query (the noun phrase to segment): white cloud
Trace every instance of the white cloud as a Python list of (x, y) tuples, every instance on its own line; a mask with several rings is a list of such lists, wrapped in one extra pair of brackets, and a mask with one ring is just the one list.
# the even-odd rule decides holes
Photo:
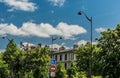
[(15, 26), (16, 25), (10, 24), (0, 24), (0, 35), (10, 34), (11, 35), (28, 35), (22, 31)]
[(25, 42), (23, 42), (22, 45), (27, 46), (27, 45), (30, 46), (34, 46), (36, 45), (31, 43)]
[[(85, 40), (81, 40), (76, 43), (74, 44), (78, 44), (78, 46), (84, 45), (88, 42), (90, 41)], [(92, 42), (93, 46), (95, 44), (98, 44), (98, 42)]]
[(106, 29), (101, 27), (99, 28), (94, 29), (97, 30), (95, 31), (99, 33), (100, 32), (106, 31)]
[(29, 0), (0, 0), (0, 2), (2, 2), (11, 7), (8, 11), (20, 10), (27, 11), (33, 11), (38, 8), (36, 7), (35, 3), (29, 2)]
[(50, 2), (55, 6), (63, 6), (66, 0), (47, 0)]
[(31, 35), (41, 37), (50, 37), (50, 35), (58, 35), (61, 33), (55, 29), (52, 25), (45, 23), (37, 24), (29, 22), (26, 23), (25, 22), (21, 28), (20, 27), (21, 31), (23, 31), (28, 34)]
[(52, 48), (53, 50), (53, 47), (55, 51), (55, 49), (59, 50), (60, 47), (64, 46), (66, 50), (67, 49), (71, 49), (70, 48), (64, 45), (62, 45), (63, 44), (65, 43), (63, 43), (60, 45), (58, 44), (49, 45), (51, 49)]
[(0, 49), (0, 53), (3, 52), (5, 52), (5, 49)]
[(61, 22), (61, 23), (58, 24), (56, 28), (60, 31), (62, 36), (63, 36), (67, 39), (68, 38), (73, 38), (71, 39), (75, 38), (73, 36), (75, 35), (82, 34), (87, 32), (84, 28), (78, 25), (69, 25), (66, 23)]
[(51, 10), (51, 13), (54, 14), (54, 10)]
[(3, 18), (1, 18), (0, 21), (3, 22), (6, 20)]
[(80, 46), (83, 45), (84, 45), (89, 41), (81, 40), (76, 43)]
[(61, 22), (55, 27), (54, 27), (51, 25), (47, 23), (36, 24), (31, 22), (25, 22), (27, 23), (23, 23), (23, 25), (19, 28), (16, 26), (12, 24), (0, 24), (0, 35), (11, 34), (9, 35), (22, 36), (34, 36), (46, 38), (51, 36), (52, 35), (61, 36), (65, 38), (66, 39), (74, 38), (74, 36), (88, 32), (82, 27), (77, 25), (69, 25), (66, 23)]
[(93, 46), (95, 44), (98, 44), (98, 42), (92, 42)]

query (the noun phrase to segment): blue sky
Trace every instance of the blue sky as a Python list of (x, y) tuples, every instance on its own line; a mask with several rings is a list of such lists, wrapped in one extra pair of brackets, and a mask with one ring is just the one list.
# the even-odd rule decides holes
[[(63, 45), (67, 47), (72, 47), (73, 44), (77, 43), (79, 44), (87, 42), (85, 41), (90, 41), (90, 22), (82, 15), (83, 16), (78, 16), (77, 14), (80, 10), (85, 12), (89, 18), (90, 17), (92, 16), (93, 20), (93, 42), (95, 42), (95, 38), (101, 37), (100, 36), (100, 32), (103, 31), (104, 31), (109, 28), (115, 28), (118, 23), (119, 25), (120, 21), (120, 5), (119, 7), (120, 0), (0, 0), (0, 37), (5, 36), (10, 39), (14, 39), (18, 46), (21, 41), (23, 42), (27, 42), (31, 43), (36, 44), (40, 43), (44, 45), (51, 45), (51, 38), (52, 36), (55, 37), (53, 38), (62, 36), (64, 38), (61, 40), (57, 39), (55, 42), (56, 46)], [(0, 50), (5, 49), (6, 46), (8, 42), (8, 40), (3, 40), (1, 37), (0, 39)]]

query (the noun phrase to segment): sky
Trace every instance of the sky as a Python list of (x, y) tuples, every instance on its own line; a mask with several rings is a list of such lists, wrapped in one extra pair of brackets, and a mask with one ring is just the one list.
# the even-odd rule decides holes
[[(20, 42), (26, 42), (31, 43), (37, 45), (39, 42), (43, 45), (51, 45), (52, 43), (52, 37), (55, 38), (59, 38), (53, 43), (57, 46), (65, 45), (68, 48), (72, 48), (73, 44), (83, 44), (89, 41), (90, 41), (90, 23), (82, 13), (81, 17), (78, 13), (80, 11), (84, 12), (90, 19), (92, 16), (93, 23), (92, 28), (93, 26), (93, 43), (96, 43), (95, 38), (99, 38), (100, 36), (100, 32), (105, 31), (109, 28), (112, 29), (116, 27), (116, 25), (120, 23), (120, 5), (119, 7), (120, 0), (0, 0), (0, 50), (4, 50), (9, 41), (8, 39), (14, 39), (14, 40), (19, 47)], [(2, 39), (3, 36), (7, 37), (5, 38), (7, 39)], [(63, 37), (60, 40), (59, 37)]]

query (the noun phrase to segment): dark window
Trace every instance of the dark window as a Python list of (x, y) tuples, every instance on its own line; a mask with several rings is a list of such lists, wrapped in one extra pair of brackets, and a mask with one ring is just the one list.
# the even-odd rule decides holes
[(75, 59), (74, 58), (73, 53), (71, 53), (71, 60)]
[(52, 58), (52, 54), (50, 57)]
[(60, 56), (60, 61), (62, 61), (62, 53)]
[(67, 69), (67, 63), (64, 64), (65, 69)]
[(55, 55), (55, 58), (57, 62), (57, 55)]
[(65, 54), (65, 60), (67, 60), (67, 54)]

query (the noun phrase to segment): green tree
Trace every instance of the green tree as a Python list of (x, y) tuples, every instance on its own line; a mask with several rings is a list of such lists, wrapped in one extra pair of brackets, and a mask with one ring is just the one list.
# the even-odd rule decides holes
[(91, 50), (91, 45), (89, 42), (87, 43), (84, 45), (83, 45), (77, 49), (75, 51), (77, 57), (76, 58), (77, 68), (79, 72), (84, 72), (85, 74), (85, 71), (88, 77), (90, 76), (90, 71), (91, 73), (91, 75), (100, 75), (99, 71), (101, 66), (99, 62), (98, 62), (100, 58), (97, 56), (99, 56), (100, 48), (96, 46), (98, 45), (92, 45), (92, 53)]
[[(34, 77), (37, 78), (47, 78), (47, 77), (49, 73), (48, 68), (49, 70), (50, 63), (50, 59), (49, 52), (50, 52), (48, 48), (49, 47), (43, 47), (42, 49), (42, 47), (38, 45), (36, 49), (35, 48), (35, 53), (31, 54), (35, 57), (31, 59), (33, 60), (32, 61), (36, 64), (34, 64), (36, 68), (34, 68)], [(39, 74), (36, 74), (37, 73)]]
[(17, 63), (18, 65), (17, 66), (19, 71), (18, 72), (18, 77), (21, 78), (27, 78), (28, 74), (29, 76), (32, 71), (26, 72), (28, 71), (27, 68), (26, 62), (27, 64), (26, 60), (30, 59), (28, 58), (27, 57), (28, 52), (27, 54), (28, 51), (21, 50), (19, 54), (19, 57), (17, 58), (19, 58)]
[[(0, 59), (0, 70), (3, 78), (4, 78), (3, 75), (4, 72), (2, 74), (2, 71), (6, 71), (7, 71), (7, 68), (8, 65), (8, 68), (10, 71), (9, 77), (16, 78), (47, 78), (47, 77), (49, 73), (49, 69), (48, 71), (50, 64), (50, 59), (49, 52), (50, 52), (48, 47), (44, 47), (38, 46), (34, 49), (30, 50), (21, 50), (20, 52), (20, 50), (17, 46), (13, 39), (9, 40), (9, 42), (4, 53), (3, 54), (3, 60)], [(6, 70), (1, 70), (3, 69), (6, 69)]]
[(7, 78), (9, 75), (8, 63), (7, 65), (6, 63), (3, 59), (3, 55), (4, 54), (0, 53), (0, 78)]
[(101, 71), (101, 73), (104, 77), (113, 78), (119, 78), (120, 76), (119, 72), (120, 73), (119, 69), (120, 71), (120, 60), (119, 62), (120, 58), (120, 25), (119, 23), (115, 29), (108, 29), (108, 30), (101, 33), (101, 37), (102, 38), (98, 39), (99, 43), (100, 44), (98, 44), (101, 50), (99, 54), (100, 61), (98, 62), (100, 63), (102, 67), (100, 73)]
[(88, 42), (87, 44), (82, 46), (79, 48), (75, 50), (76, 56), (76, 60), (78, 71), (81, 71), (89, 73), (89, 67), (91, 59), (91, 47), (90, 49), (91, 44)]
[(97, 76), (102, 75), (100, 73), (100, 69), (102, 68), (101, 64), (99, 62), (100, 58), (99, 53), (101, 51), (99, 47), (96, 45), (98, 44), (94, 45), (93, 45), (92, 49), (93, 48), (92, 52), (92, 56), (91, 60), (92, 60), (91, 64), (92, 72), (91, 70), (92, 74), (93, 75)]
[(81, 72), (77, 72), (77, 77), (75, 78), (87, 78), (87, 76), (86, 72), (80, 71)]
[(63, 68), (63, 64), (59, 63), (58, 63), (56, 67), (57, 67), (56, 76), (56, 78), (67, 78), (67, 73), (64, 67)]
[[(25, 54), (25, 58), (22, 60), (24, 60), (23, 65), (24, 63), (24, 68), (25, 74), (29, 74), (27, 73), (31, 74), (30, 73), (33, 74), (33, 78), (47, 78), (47, 77), (49, 73), (48, 68), (49, 70), (50, 63), (50, 59), (49, 52), (50, 52), (48, 48), (46, 47), (40, 47), (39, 44), (36, 48), (36, 49), (26, 51)], [(32, 70), (32, 73), (31, 72)]]
[(17, 76), (17, 75), (18, 71), (17, 73), (18, 69), (17, 66), (16, 68), (19, 57), (18, 59), (19, 52), (19, 49), (13, 39), (11, 39), (8, 44), (4, 53), (3, 54), (3, 58), (8, 65), (10, 70), (11, 76), (14, 77), (12, 76)]
[(71, 66), (67, 69), (67, 72), (68, 78), (78, 78), (77, 75), (77, 68), (75, 63), (73, 62), (71, 62)]

